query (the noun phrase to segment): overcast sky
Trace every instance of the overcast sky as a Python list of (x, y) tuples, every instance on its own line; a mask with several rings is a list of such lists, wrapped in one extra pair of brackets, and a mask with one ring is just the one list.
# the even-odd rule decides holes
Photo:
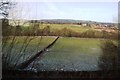
[[(84, 20), (89, 20), (101, 22), (116, 22), (117, 17), (118, 13), (118, 2), (22, 2), (18, 4), (16, 9), (15, 10), (17, 11), (13, 11), (17, 14), (20, 14), (19, 17), (26, 19), (67, 19)], [(18, 17), (18, 15), (16, 16)]]

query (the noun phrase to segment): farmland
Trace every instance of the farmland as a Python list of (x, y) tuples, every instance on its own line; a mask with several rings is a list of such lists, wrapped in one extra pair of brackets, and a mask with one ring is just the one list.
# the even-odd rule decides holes
[[(10, 46), (6, 47), (7, 48), (3, 50), (10, 52), (10, 54), (11, 58), (9, 62), (12, 64), (18, 63), (17, 64), (17, 65), (27, 60), (28, 60), (37, 53), (42, 50), (52, 42), (54, 41), (55, 37), (59, 36), (60, 38), (53, 46), (50, 50), (47, 50), (46, 54), (45, 54), (40, 58), (42, 59), (37, 59), (35, 64), (34, 67), (36, 69), (39, 71), (45, 70), (46, 71), (62, 70), (67, 71), (94, 71), (99, 70), (98, 64), (99, 58), (102, 53), (102, 51), (100, 47), (101, 43), (105, 38), (107, 39), (116, 38), (118, 37), (116, 31), (114, 32), (108, 32), (104, 30), (104, 28), (108, 30), (109, 29), (111, 29), (111, 27), (106, 27), (101, 28), (99, 27), (101, 31), (97, 31), (94, 25), (90, 27), (91, 26), (86, 26), (75, 24), (58, 24), (40, 23), (29, 23), (29, 24), (22, 26), (17, 26), (15, 29), (15, 26), (12, 27), (13, 31), (11, 35), (11, 33), (8, 35), (15, 36), (15, 40), (17, 40), (12, 42), (16, 44), (12, 44), (12, 50), (8, 50), (11, 49)], [(18, 59), (17, 62), (16, 61), (15, 63), (16, 59)], [(31, 38), (30, 40), (28, 39)], [(24, 48), (26, 49), (21, 49)]]
[(58, 40), (58, 41), (54, 46), (50, 52), (47, 52), (46, 56), (40, 61), (39, 60), (40, 66), (41, 67), (40, 70), (43, 70), (41, 69), (51, 71), (53, 70), (53, 71), (57, 69), (58, 70), (75, 71), (89, 71), (89, 70), (91, 71), (98, 70), (97, 64), (98, 58), (101, 52), (99, 46), (100, 40), (90, 39), (86, 39), (70, 38), (60, 38), (60, 40)]
[[(16, 2), (9, 0), (4, 1), (0, 2), (0, 7), (1, 39), (1, 45), (2, 64), (1, 62), (2, 79), (8, 79), (13, 78), (17, 79), (22, 78), (60, 78), (101, 78), (99, 79), (108, 78), (118, 78), (120, 71), (120, 55), (119, 53), (120, 49), (119, 44), (120, 31), (118, 22), (118, 18), (116, 16), (117, 4), (102, 3), (81, 3), (77, 2), (69, 3), (59, 2), (61, 3), (55, 2), (26, 2)], [(115, 7), (116, 4), (116, 9)]]
[[(51, 49), (47, 52), (44, 55), (41, 60), (38, 60), (35, 67), (37, 67), (37, 69), (41, 71), (42, 70), (52, 71), (57, 70), (74, 71), (92, 71), (100, 69), (97, 67), (98, 61), (97, 63), (100, 53), (101, 55), (101, 50), (99, 46), (100, 44), (101, 39), (78, 38), (73, 38), (61, 37)], [(27, 49), (25, 50), (24, 55), (24, 60), (29, 59), (27, 58), (33, 55), (42, 49), (50, 43), (56, 38), (54, 37), (47, 37), (43, 36), (45, 37), (37, 37), (31, 41)], [(24, 38), (26, 37), (16, 37), (16, 42), (17, 42), (12, 53), (13, 56), (11, 61), (12, 61), (12, 59), (14, 64), (14, 60), (16, 53), (17, 55), (17, 51), (21, 48), (22, 44), (23, 42), (24, 44)], [(21, 57), (20, 63), (23, 62), (23, 58)], [(39, 41), (40, 43), (38, 46)]]
[[(108, 28), (103, 27), (105, 28), (96, 28), (95, 24), (94, 26), (93, 24), (92, 27), (80, 25), (74, 24), (39, 24), (39, 28), (42, 29), (46, 27), (47, 26), (49, 26), (51, 30), (51, 31), (58, 30), (63, 30), (61, 29), (66, 28), (72, 30), (76, 32), (84, 32), (88, 30), (99, 31), (103, 31), (101, 30), (107, 29), (111, 30), (111, 31), (115, 29), (113, 29), (108, 27)], [(34, 27), (29, 25), (31, 24), (26, 24), (28, 25), (24, 25), (23, 28), (27, 28)], [(116, 28), (116, 30), (117, 30), (117, 29)]]
[(63, 28), (67, 28), (77, 32), (84, 32), (90, 29), (91, 29), (93, 28), (88, 28), (87, 26), (87, 28), (80, 25), (66, 24), (44, 24), (40, 25), (40, 28), (43, 28), (47, 26), (51, 26), (50, 27), (53, 32), (55, 29), (62, 30)]
[[(47, 46), (54, 40), (56, 36), (60, 36), (60, 39), (54, 44), (52, 48), (45, 53), (41, 58), (42, 59), (37, 59), (36, 64), (35, 62), (34, 68), (38, 70), (39, 71), (45, 70), (46, 71), (62, 70), (67, 71), (94, 71), (99, 70), (98, 64), (99, 58), (102, 52), (101, 47), (100, 49), (101, 41), (102, 41), (106, 38), (115, 38), (117, 37), (116, 33), (112, 32), (108, 32), (103, 30), (104, 29), (99, 29), (102, 31), (97, 31), (95, 28), (95, 26), (89, 27), (91, 26), (86, 26), (74, 24), (50, 24), (42, 23), (44, 24), (38, 23), (31, 23), (26, 25), (17, 27), (16, 30), (17, 33), (13, 33), (16, 37), (13, 48), (11, 51), (11, 57), (10, 61), (12, 64), (17, 63), (21, 63), (27, 60), (28, 60), (38, 52), (40, 51)], [(31, 40), (27, 47), (24, 49), (21, 48), (26, 46), (23, 44), (25, 43), (26, 45), (29, 41), (25, 40), (31, 38)], [(18, 57), (15, 55), (19, 55), (20, 54), (23, 56)], [(13, 62), (17, 59), (19, 59), (18, 62)], [(111, 29), (108, 27), (104, 28), (107, 29)], [(10, 49), (8, 48), (6, 47), (6, 49)]]
[(43, 24), (37, 23), (31, 23), (31, 24), (23, 26), (20, 27), (22, 28), (17, 30), (17, 31), (19, 30), (19, 34), (16, 35), (22, 36), (21, 35), (25, 36), (24, 35), (28, 36), (27, 35), (35, 36), (33, 35), (40, 36), (57, 36), (68, 37), (72, 37), (87, 38), (111, 38), (109, 39), (117, 38), (118, 30), (116, 27), (100, 27), (93, 25), (90, 27), (91, 26), (86, 26), (74, 24), (50, 24), (46, 23), (48, 24), (44, 23)]

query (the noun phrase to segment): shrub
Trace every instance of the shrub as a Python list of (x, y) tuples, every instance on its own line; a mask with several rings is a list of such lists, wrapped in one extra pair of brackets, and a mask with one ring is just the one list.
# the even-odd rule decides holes
[(106, 40), (102, 42), (101, 45), (102, 54), (101, 55), (99, 58), (99, 60), (98, 65), (101, 70), (106, 70), (104, 71), (112, 70), (116, 70), (114, 71), (118, 70), (118, 66), (119, 68), (118, 64), (119, 60), (118, 62), (118, 58), (120, 58), (120, 56), (118, 56), (119, 52), (118, 54), (118, 45), (117, 45), (111, 40)]

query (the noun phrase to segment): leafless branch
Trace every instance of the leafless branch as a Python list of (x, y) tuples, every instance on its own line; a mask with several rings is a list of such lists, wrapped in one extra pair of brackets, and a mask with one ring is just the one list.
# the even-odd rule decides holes
[(54, 41), (42, 50), (32, 57), (28, 60), (17, 66), (19, 67), (16, 68), (21, 69), (23, 69), (27, 67), (27, 65), (28, 67), (30, 63), (31, 63), (39, 57), (41, 57), (48, 49), (52, 47), (59, 38), (58, 36)]

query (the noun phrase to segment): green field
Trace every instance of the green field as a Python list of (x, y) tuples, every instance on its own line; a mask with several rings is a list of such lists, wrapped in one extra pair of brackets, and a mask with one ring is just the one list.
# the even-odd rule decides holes
[(98, 58), (101, 52), (99, 46), (99, 40), (95, 39), (87, 39), (71, 38), (63, 38), (59, 39), (57, 43), (54, 46), (51, 51), (46, 54), (44, 58), (39, 62), (40, 64), (40, 68), (41, 66), (40, 70), (44, 69), (47, 70), (53, 70), (57, 69), (60, 70), (62, 69), (70, 71), (73, 70), (73, 71), (77, 70), (79, 71), (84, 70), (88, 71), (86, 70), (96, 70), (98, 69), (97, 64)]
[(43, 24), (39, 26), (41, 27), (39, 28), (43, 28), (47, 26), (48, 25), (50, 26), (51, 30), (57, 29), (60, 30), (64, 28), (70, 29), (76, 32), (83, 32), (90, 29), (93, 29), (88, 27), (87, 28), (79, 25), (68, 24)]
[[(89, 27), (85, 26), (87, 27), (84, 27), (80, 25), (66, 24), (39, 24), (39, 28), (42, 29), (48, 26), (49, 26), (51, 31), (59, 30), (63, 30), (61, 29), (66, 28), (72, 30), (76, 32), (84, 32), (88, 30), (95, 30), (93, 28)], [(26, 25), (25, 27), (24, 25), (24, 28), (27, 27), (25, 28), (30, 27), (30, 25)]]
[[(101, 40), (100, 39), (80, 38), (67, 38), (69, 37), (63, 38), (61, 37), (49, 51), (43, 56), (41, 60), (38, 60), (35, 67), (37, 67), (38, 70), (48, 70), (52, 71), (55, 70), (59, 70), (76, 71), (81, 71), (98, 70), (97, 64), (98, 58), (101, 52), (99, 45)], [(50, 43), (56, 38), (54, 37), (37, 37), (31, 41), (27, 48), (24, 52), (25, 57), (24, 58), (28, 59), (28, 56), (33, 55), (42, 49)], [(17, 54), (17, 51), (20, 50), (21, 46), (24, 41), (24, 38), (26, 37), (17, 37), (16, 42), (17, 43), (12, 51), (12, 55), (15, 54), (13, 55)], [(24, 62), (23, 61), (22, 57), (20, 62)], [(39, 43), (39, 47), (38, 45)], [(13, 57), (14, 59), (14, 56)]]

